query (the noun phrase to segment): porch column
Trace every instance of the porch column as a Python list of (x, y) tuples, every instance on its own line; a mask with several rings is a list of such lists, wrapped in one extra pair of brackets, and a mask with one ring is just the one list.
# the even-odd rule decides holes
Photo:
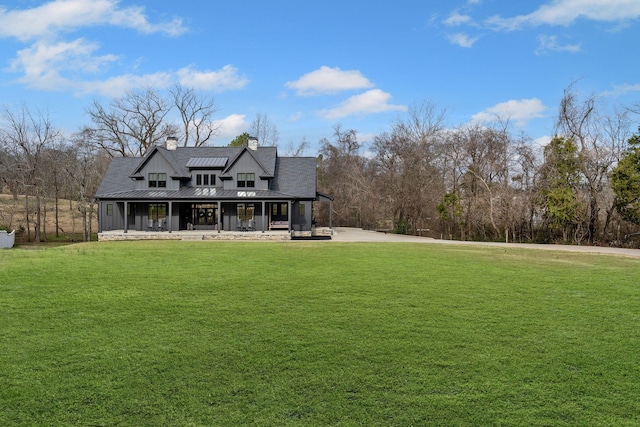
[(126, 201), (124, 201), (124, 233), (128, 233), (128, 209), (127, 211), (128, 206), (128, 202)]
[(329, 228), (332, 229), (332, 200), (330, 200), (330, 204), (329, 217)]
[(291, 208), (292, 210), (292, 204), (291, 200), (288, 200), (287, 202), (288, 208), (287, 206), (288, 218), (288, 232), (291, 233), (292, 229), (292, 213)]
[(101, 201), (99, 201), (98, 213), (98, 233), (102, 233), (102, 224), (103, 214), (102, 216), (103, 202)]
[(222, 223), (222, 219), (221, 202), (219, 201), (218, 200), (217, 205), (218, 220), (218, 224), (217, 229), (218, 227), (218, 233), (220, 233), (223, 225)]
[(265, 225), (266, 221), (265, 208), (266, 205), (264, 201), (262, 201), (262, 233), (265, 233)]
[(167, 222), (167, 229), (170, 234), (172, 230), (171, 224), (172, 222), (172, 201), (169, 201), (168, 213), (169, 219)]

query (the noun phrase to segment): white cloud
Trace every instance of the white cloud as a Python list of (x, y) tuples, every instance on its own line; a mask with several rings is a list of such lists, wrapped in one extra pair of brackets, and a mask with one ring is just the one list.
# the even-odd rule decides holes
[(530, 120), (543, 117), (543, 112), (547, 109), (538, 98), (530, 98), (532, 99), (511, 100), (497, 104), (482, 111), (472, 116), (472, 121), (476, 123), (490, 122), (497, 120), (504, 120), (515, 121), (516, 125), (523, 128)]
[(286, 119), (290, 122), (296, 122), (300, 120), (303, 116), (303, 113), (299, 111), (288, 117), (290, 118)]
[(458, 33), (454, 34), (447, 35), (447, 38), (452, 44), (455, 44), (465, 48), (469, 48), (473, 46), (473, 45), (478, 39), (478, 37), (471, 37), (464, 33)]
[(539, 46), (535, 53), (538, 55), (545, 53), (549, 51), (562, 52), (576, 53), (581, 51), (581, 44), (567, 45), (560, 45), (557, 40), (557, 36), (541, 35), (538, 38)]
[(182, 84), (200, 90), (214, 90), (221, 91), (235, 89), (240, 89), (244, 87), (249, 83), (248, 79), (238, 74), (238, 69), (229, 64), (217, 71), (199, 71), (195, 70), (191, 67), (185, 67), (177, 71), (178, 80)]
[(569, 25), (580, 18), (597, 21), (612, 22), (627, 21), (640, 17), (640, 2), (636, 0), (555, 0), (548, 4), (543, 5), (533, 12), (529, 14), (506, 18), (497, 15), (490, 18), (485, 22), (496, 30), (512, 31), (528, 27), (533, 27), (543, 25)]
[(213, 125), (219, 129), (219, 133), (215, 136), (214, 141), (224, 144), (230, 143), (234, 138), (247, 130), (250, 124), (246, 120), (246, 116), (242, 114), (232, 114), (220, 120), (214, 120)]
[(95, 73), (117, 59), (114, 55), (93, 56), (93, 53), (98, 49), (98, 45), (81, 39), (68, 42), (57, 42), (51, 43), (44, 41), (40, 41), (25, 49), (18, 51), (16, 57), (11, 63), (10, 70), (16, 72), (21, 72), (25, 75), (18, 80), (28, 86), (34, 88), (52, 90), (59, 90), (73, 86), (73, 81), (62, 76), (61, 72), (69, 72), (73, 74), (81, 73)]
[(126, 74), (104, 79), (92, 79), (88, 76), (102, 73), (112, 63), (119, 59), (114, 55), (94, 55), (100, 46), (82, 39), (67, 42), (51, 42), (39, 41), (17, 53), (16, 58), (11, 62), (10, 71), (22, 73), (18, 81), (31, 88), (50, 91), (67, 90), (74, 91), (78, 96), (94, 93), (113, 97), (122, 95), (129, 90), (141, 87), (151, 87), (164, 88), (178, 82), (197, 89), (218, 91), (240, 89), (248, 84), (248, 80), (240, 75), (235, 67), (228, 65), (217, 71), (199, 71), (191, 67), (186, 67), (174, 72), (160, 72), (141, 75)]
[(472, 19), (469, 15), (463, 15), (458, 13), (458, 11), (455, 11), (450, 14), (448, 18), (443, 21), (444, 24), (450, 26), (458, 26), (464, 24), (469, 23), (473, 20)]
[(158, 73), (139, 75), (126, 74), (117, 76), (104, 80), (67, 81), (67, 86), (74, 91), (76, 95), (98, 94), (110, 97), (118, 97), (123, 95), (128, 91), (138, 88), (146, 87), (159, 88), (169, 87), (176, 80), (172, 74), (163, 72)]
[(186, 31), (180, 19), (176, 18), (171, 21), (153, 25), (144, 14), (144, 9), (140, 7), (129, 7), (119, 8), (119, 0), (54, 0), (34, 8), (21, 10), (9, 10), (5, 8), (0, 8), (0, 38), (12, 37), (23, 41), (27, 41), (41, 38), (51, 38), (60, 33), (66, 32), (83, 27), (90, 27), (98, 25), (110, 25), (134, 29), (144, 33), (151, 33), (160, 32), (173, 36), (181, 34)]
[(544, 147), (550, 143), (553, 137), (549, 135), (545, 135), (534, 139), (533, 144), (539, 147)]
[(239, 77), (234, 67), (228, 66), (219, 71), (197, 71), (187, 67), (177, 72), (160, 72), (143, 75), (126, 74), (104, 79), (95, 79), (93, 75), (103, 74), (120, 58), (113, 54), (98, 55), (99, 44), (80, 38), (71, 41), (63, 40), (63, 35), (82, 28), (108, 25), (133, 29), (143, 33), (164, 33), (171, 36), (180, 34), (186, 31), (179, 18), (168, 22), (153, 23), (148, 20), (142, 7), (120, 7), (120, 0), (53, 0), (33, 8), (20, 10), (11, 10), (0, 6), (0, 38), (14, 38), (31, 44), (18, 51), (7, 71), (23, 74), (16, 80), (31, 88), (43, 90), (70, 90), (78, 94), (97, 93), (109, 96), (118, 96), (135, 87), (165, 87), (186, 77), (199, 86), (223, 90), (239, 88), (247, 83), (246, 79)]
[(361, 94), (353, 96), (349, 98), (334, 108), (320, 111), (319, 116), (329, 119), (336, 119), (352, 115), (361, 115), (395, 110), (402, 111), (407, 111), (407, 106), (387, 104), (391, 97), (389, 93), (384, 92), (379, 89), (373, 89)]
[(320, 69), (307, 73), (295, 81), (288, 82), (284, 85), (291, 89), (295, 89), (298, 96), (305, 96), (325, 94), (333, 94), (341, 91), (367, 88), (375, 86), (357, 70), (350, 70), (344, 71), (339, 68), (331, 68), (323, 65)]
[(598, 95), (602, 96), (622, 96), (634, 92), (640, 92), (640, 84), (624, 84), (620, 85), (614, 85), (612, 90), (606, 91)]

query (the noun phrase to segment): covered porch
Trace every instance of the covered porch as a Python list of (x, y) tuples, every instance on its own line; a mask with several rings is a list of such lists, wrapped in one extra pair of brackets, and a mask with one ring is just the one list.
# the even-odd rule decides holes
[(172, 233), (182, 231), (237, 232), (259, 232), (264, 233), (277, 230), (289, 233), (293, 232), (310, 231), (312, 227), (312, 200), (273, 199), (269, 200), (234, 199), (230, 200), (204, 200), (200, 199), (182, 200), (139, 200), (104, 200), (100, 204), (101, 226), (99, 232), (107, 232), (121, 229), (123, 233), (136, 232), (145, 232), (149, 233), (164, 232)]

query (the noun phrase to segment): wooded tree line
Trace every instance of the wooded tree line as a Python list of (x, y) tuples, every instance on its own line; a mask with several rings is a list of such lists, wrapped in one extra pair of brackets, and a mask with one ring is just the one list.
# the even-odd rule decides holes
[[(579, 97), (571, 84), (564, 92), (555, 124), (555, 136), (542, 147), (537, 146), (525, 135), (512, 132), (508, 118), (488, 124), (448, 125), (445, 112), (426, 102), (411, 109), (406, 119), (395, 122), (366, 146), (357, 141), (357, 131), (336, 126), (332, 137), (321, 139), (318, 160), (318, 190), (333, 196), (333, 225), (354, 226), (451, 239), (496, 241), (557, 242), (639, 246), (636, 237), (640, 220), (640, 138), (631, 132), (632, 117), (640, 112), (638, 106), (612, 112), (599, 107), (596, 97)], [(59, 199), (77, 201), (82, 218), (84, 240), (91, 236), (91, 218), (95, 217), (93, 197), (112, 156), (143, 156), (148, 149), (172, 136), (183, 146), (205, 146), (218, 131), (213, 118), (216, 108), (213, 98), (204, 97), (190, 89), (178, 85), (164, 95), (152, 89), (137, 90), (105, 103), (94, 101), (86, 110), (89, 123), (69, 137), (55, 127), (47, 114), (24, 107), (13, 109), (4, 107), (0, 113), (0, 186), (15, 196), (25, 195), (27, 239), (38, 241), (46, 239), (46, 215), (54, 215), (56, 236), (61, 231), (58, 222)], [(231, 142), (240, 146), (250, 135), (259, 137), (261, 145), (277, 145), (277, 130), (266, 114), (258, 114), (248, 131)], [(328, 223), (328, 204), (320, 204), (315, 214), (318, 223)], [(302, 140), (297, 148), (291, 145), (285, 155), (300, 155), (308, 143)], [(45, 201), (54, 201), (53, 213), (46, 209)]]
[[(93, 197), (109, 162), (109, 158), (107, 154), (86, 143), (80, 132), (67, 139), (60, 130), (54, 126), (49, 116), (39, 111), (34, 111), (24, 107), (14, 110), (5, 107), (0, 113), (0, 187), (11, 193), (16, 201), (19, 195), (24, 196), (24, 230), (27, 240), (38, 242), (46, 240), (47, 233), (52, 233), (58, 236), (65, 231), (60, 227), (59, 214), (61, 200), (75, 203), (82, 222), (83, 240), (89, 240), (91, 233), (91, 218), (95, 215)], [(5, 217), (0, 219), (0, 225), (12, 227), (14, 218), (5, 212)], [(53, 215), (54, 230), (46, 230), (47, 215)], [(54, 202), (53, 212), (46, 208), (48, 200)]]
[[(555, 136), (542, 147), (538, 147), (525, 135), (511, 132), (508, 120), (498, 120), (492, 125), (469, 124), (452, 128), (446, 124), (445, 112), (428, 103), (412, 108), (407, 119), (394, 123), (389, 130), (381, 134), (365, 149), (357, 140), (355, 131), (336, 127), (332, 138), (322, 140), (319, 160), (319, 190), (335, 196), (333, 218), (334, 224), (462, 240), (536, 242), (638, 246), (637, 234), (640, 221), (640, 138), (631, 133), (634, 107), (612, 112), (599, 108), (597, 97), (578, 97), (572, 84), (564, 91), (555, 126)], [(318, 220), (325, 223), (327, 214), (326, 209), (317, 211)]]

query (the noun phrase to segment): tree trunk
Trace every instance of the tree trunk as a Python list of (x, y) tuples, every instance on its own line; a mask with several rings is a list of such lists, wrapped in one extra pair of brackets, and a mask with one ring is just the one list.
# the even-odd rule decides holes
[(59, 236), (59, 229), (60, 231), (59, 222), (59, 198), (58, 189), (56, 185), (55, 196), (55, 234), (57, 239)]
[(39, 192), (36, 189), (36, 222), (34, 227), (35, 231), (34, 236), (34, 241), (38, 243), (40, 242), (41, 224), (41, 204)]
[(27, 228), (27, 242), (31, 242), (30, 221), (29, 212), (28, 191), (25, 191), (25, 220)]

